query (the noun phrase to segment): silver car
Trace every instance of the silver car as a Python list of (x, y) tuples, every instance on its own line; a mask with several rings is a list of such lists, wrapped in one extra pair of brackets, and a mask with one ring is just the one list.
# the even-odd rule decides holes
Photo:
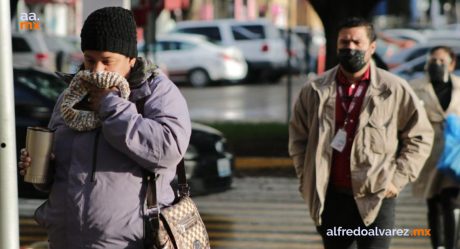
[(12, 36), (13, 58), (13, 66), (16, 68), (38, 68), (45, 69), (49, 71), (58, 71), (68, 73), (75, 73), (83, 61), (83, 55), (79, 48), (73, 46), (69, 40), (64, 37), (45, 34), (41, 32), (26, 32), (22, 33), (13, 33)]

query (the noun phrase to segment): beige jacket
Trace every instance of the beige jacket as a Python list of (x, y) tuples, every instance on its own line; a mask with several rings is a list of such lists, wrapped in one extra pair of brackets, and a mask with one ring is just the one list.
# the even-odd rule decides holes
[[(400, 190), (408, 183), (416, 179), (431, 150), (433, 139), (433, 131), (420, 102), (406, 81), (386, 71), (379, 69), (372, 63), (371, 68), (371, 81), (365, 96), (355, 137), (353, 142), (350, 161), (351, 178), (354, 197), (361, 216), (365, 225), (370, 225), (375, 219), (380, 208), (386, 187), (392, 182)], [(309, 208), (311, 216), (317, 226), (321, 224), (321, 215), (324, 206), (326, 191), (328, 187), (333, 149), (330, 145), (334, 135), (335, 117), (336, 84), (335, 79), (338, 66), (304, 86), (295, 105), (289, 128), (289, 152), (293, 160), (297, 175), (300, 179), (300, 191)]]
[(452, 187), (460, 188), (460, 184), (439, 172), (436, 168), (437, 163), (442, 153), (444, 146), (444, 129), (443, 123), (447, 114), (453, 114), (460, 115), (460, 78), (454, 75), (451, 75), (453, 85), (451, 103), (446, 111), (443, 110), (441, 106), (434, 90), (428, 78), (426, 77), (411, 81), (410, 84), (423, 103), (430, 121), (435, 132), (434, 141), (435, 146), (434, 146), (430, 156), (426, 162), (417, 180), (413, 185), (413, 191), (416, 196), (424, 197), (426, 199), (433, 197), (433, 195), (440, 193), (442, 189)]

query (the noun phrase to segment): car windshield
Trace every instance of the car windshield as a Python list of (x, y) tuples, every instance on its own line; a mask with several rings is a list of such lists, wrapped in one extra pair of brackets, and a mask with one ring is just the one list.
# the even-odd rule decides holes
[(12, 42), (13, 52), (31, 52), (32, 50), (25, 40), (23, 38), (19, 37), (12, 37)]
[(51, 100), (55, 101), (63, 90), (67, 87), (66, 83), (57, 77), (53, 75), (32, 70), (22, 70), (16, 69), (14, 72), (14, 78), (16, 82), (36, 91), (45, 97)]
[(206, 37), (210, 42), (217, 44), (221, 44), (222, 42), (222, 38), (218, 27), (188, 27), (184, 28), (180, 28), (176, 31), (180, 33), (195, 34), (202, 35)]
[(262, 25), (233, 25), (231, 29), (235, 40), (248, 40), (265, 39), (266, 37), (264, 29)]

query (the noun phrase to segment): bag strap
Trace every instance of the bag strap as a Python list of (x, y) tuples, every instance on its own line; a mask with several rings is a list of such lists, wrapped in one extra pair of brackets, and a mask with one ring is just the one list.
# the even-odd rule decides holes
[[(150, 208), (158, 208), (157, 198), (156, 183), (156, 176), (152, 173), (148, 171), (144, 170), (144, 173), (147, 177), (147, 182), (148, 184), (146, 197), (147, 199), (147, 206), (150, 210)], [(187, 182), (186, 178), (184, 162), (183, 157), (178, 164), (176, 170), (176, 174), (178, 177), (178, 195), (179, 199), (190, 196), (190, 188)]]
[[(150, 208), (158, 208), (157, 194), (156, 187), (156, 176), (151, 172), (144, 170), (144, 174), (146, 177), (148, 186), (147, 187), (147, 192), (146, 196), (147, 200), (147, 206), (150, 210)], [(178, 177), (178, 195), (179, 199), (190, 195), (190, 190), (189, 186), (187, 182), (184, 161), (183, 157), (176, 167), (176, 174)], [(138, 113), (143, 114), (144, 109), (144, 105), (148, 97), (145, 97), (135, 102)]]

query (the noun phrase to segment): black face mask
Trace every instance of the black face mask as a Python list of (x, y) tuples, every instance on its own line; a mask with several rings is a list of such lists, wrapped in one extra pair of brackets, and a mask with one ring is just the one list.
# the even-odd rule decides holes
[(338, 54), (338, 59), (340, 64), (347, 72), (351, 73), (355, 73), (362, 69), (366, 64), (367, 63), (365, 60), (365, 55), (366, 51), (351, 49), (345, 48), (347, 49), (339, 49)]
[(448, 73), (447, 66), (443, 64), (439, 64), (434, 62), (433, 63), (429, 63), (427, 69), (430, 79), (431, 82), (435, 83), (439, 83), (441, 82), (446, 83), (448, 80)]

